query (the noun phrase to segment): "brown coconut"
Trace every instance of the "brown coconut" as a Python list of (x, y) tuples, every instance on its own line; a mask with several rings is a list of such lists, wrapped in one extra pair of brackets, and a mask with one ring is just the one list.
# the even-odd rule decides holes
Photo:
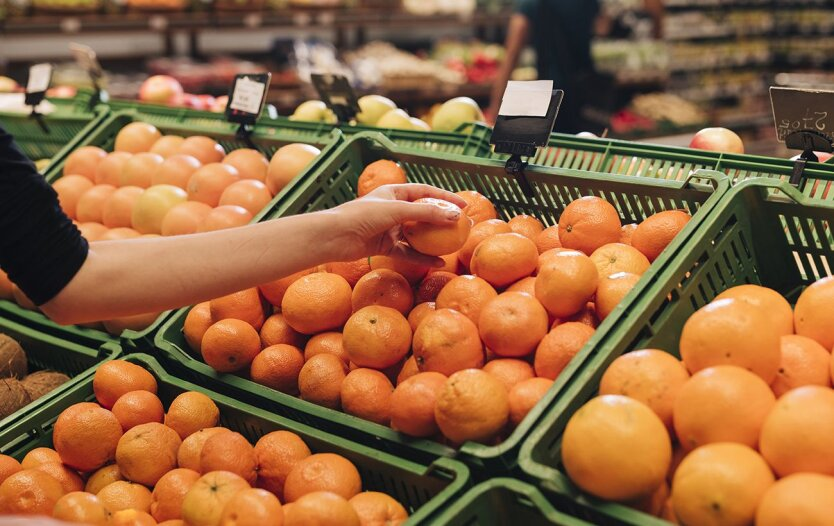
[(37, 371), (27, 376), (23, 379), (22, 384), (32, 401), (34, 401), (70, 380), (68, 376), (58, 372), (50, 371)]
[(0, 380), (0, 418), (5, 418), (26, 405), (31, 402), (31, 398), (24, 388), (21, 382), (15, 378), (5, 378)]
[(27, 363), (27, 356), (17, 341), (5, 334), (0, 333), (0, 378), (9, 377), (13, 377), (21, 379), (26, 376), (28, 370)]

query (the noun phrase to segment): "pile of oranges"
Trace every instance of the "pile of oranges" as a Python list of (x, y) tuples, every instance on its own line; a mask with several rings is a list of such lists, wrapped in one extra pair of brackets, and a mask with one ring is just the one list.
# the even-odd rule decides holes
[[(443, 268), (430, 268), (383, 256), (347, 262), (335, 262), (194, 306), (184, 321), (184, 335), (192, 350), (217, 372), (242, 374), (257, 383), (386, 426), (411, 436), (431, 438), (457, 444), (470, 440), (491, 444), (501, 440), (521, 422), (595, 330), (689, 219), (684, 211), (659, 212), (637, 225), (622, 225), (616, 209), (601, 197), (583, 197), (567, 205), (557, 225), (546, 228), (537, 218), (522, 214), (504, 222), (488, 199), (473, 190), (458, 193), (468, 204), (458, 223), (449, 226), (403, 225), (404, 236), (416, 250), (443, 257)], [(360, 197), (382, 184), (406, 182), (406, 175), (398, 165), (384, 159), (368, 165), (357, 182)]]
[(400, 524), (409, 517), (403, 505), (385, 493), (362, 491), (362, 482), (356, 466), (343, 456), (331, 453), (312, 453), (300, 437), (290, 431), (276, 431), (265, 435), (253, 446), (240, 434), (218, 425), (219, 411), (212, 399), (199, 392), (185, 392), (174, 398), (166, 413), (158, 396), (156, 379), (139, 365), (117, 360), (101, 365), (94, 377), (93, 384), (97, 402), (76, 403), (63, 411), (55, 422), (52, 448), (41, 447), (29, 451), (20, 463), (12, 457), (0, 455), (0, 514), (39, 515), (75, 523), (127, 526), (242, 526), (319, 524), (323, 525)]
[[(76, 223), (84, 237), (89, 241), (180, 235), (224, 229), (247, 224), (321, 152), (317, 148), (304, 144), (291, 144), (278, 149), (270, 161), (255, 149), (239, 149), (227, 153), (221, 145), (209, 137), (165, 135), (149, 123), (133, 122), (118, 131), (113, 153), (94, 146), (83, 146), (69, 155), (64, 165), (63, 176), (54, 183), (62, 209)], [(148, 314), (108, 321), (104, 326), (109, 332), (118, 335), (125, 329), (142, 330), (153, 322), (160, 313)], [(12, 287), (9, 295), (25, 308), (35, 308), (16, 287)]]
[(681, 360), (661, 350), (648, 349), (631, 352), (614, 360), (601, 379), (599, 395), (576, 412), (565, 428), (561, 453), (566, 472), (580, 488), (600, 498), (622, 502), (681, 524), (755, 524), (760, 526), (830, 524), (834, 487), (834, 365), (830, 305), (834, 298), (834, 278), (825, 278), (804, 289), (794, 308), (775, 290), (755, 285), (743, 285), (729, 289), (695, 313), (685, 322), (679, 343)]

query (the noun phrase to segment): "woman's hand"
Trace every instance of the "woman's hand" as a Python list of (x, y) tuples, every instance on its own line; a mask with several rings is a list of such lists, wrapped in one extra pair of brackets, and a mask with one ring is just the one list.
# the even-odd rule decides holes
[(435, 266), (443, 264), (440, 258), (420, 254), (403, 242), (401, 224), (407, 221), (422, 221), (441, 225), (457, 221), (460, 213), (448, 211), (431, 204), (412, 202), (418, 199), (427, 197), (440, 199), (464, 208), (467, 203), (456, 194), (427, 185), (417, 184), (384, 185), (363, 197), (344, 204), (331, 211), (338, 214), (337, 222), (339, 231), (334, 237), (334, 260), (349, 261), (373, 255), (385, 255), (409, 259), (415, 262)]

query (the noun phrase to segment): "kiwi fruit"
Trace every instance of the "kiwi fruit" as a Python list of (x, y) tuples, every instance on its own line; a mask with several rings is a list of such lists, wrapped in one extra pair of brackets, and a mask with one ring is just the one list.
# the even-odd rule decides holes
[(22, 384), (27, 393), (32, 400), (36, 400), (46, 394), (68, 381), (69, 377), (61, 373), (52, 371), (37, 371), (27, 376), (22, 380)]
[(27, 356), (19, 343), (8, 335), (0, 333), (0, 378), (11, 377), (22, 379), (28, 373)]
[(20, 381), (15, 378), (4, 378), (0, 380), (0, 418), (5, 418), (26, 405), (32, 401), (29, 395)]

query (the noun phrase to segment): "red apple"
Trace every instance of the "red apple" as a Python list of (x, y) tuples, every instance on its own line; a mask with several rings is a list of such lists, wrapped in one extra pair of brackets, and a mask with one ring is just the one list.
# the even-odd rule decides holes
[(77, 89), (75, 87), (66, 85), (60, 85), (49, 89), (46, 95), (51, 98), (70, 98), (74, 97), (77, 93)]
[(150, 77), (143, 82), (140, 88), (139, 95), (139, 100), (146, 102), (165, 104), (176, 104), (183, 97), (183, 89), (180, 83), (172, 77), (165, 75), (156, 75)]
[(713, 151), (724, 153), (731, 153), (744, 154), (744, 146), (740, 137), (732, 131), (725, 128), (717, 127), (701, 129), (693, 138), (690, 144), (690, 148)]

